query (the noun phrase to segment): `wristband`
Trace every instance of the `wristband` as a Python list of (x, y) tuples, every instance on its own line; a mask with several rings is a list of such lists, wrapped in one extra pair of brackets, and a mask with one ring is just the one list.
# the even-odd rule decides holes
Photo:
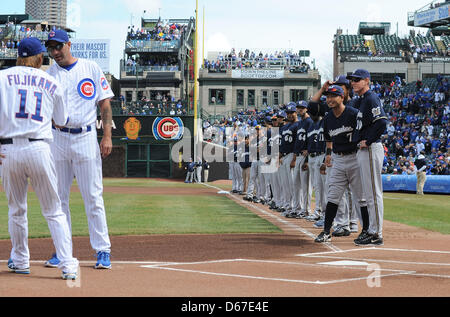
[(332, 153), (332, 149), (328, 148), (326, 150), (326, 155), (331, 155)]

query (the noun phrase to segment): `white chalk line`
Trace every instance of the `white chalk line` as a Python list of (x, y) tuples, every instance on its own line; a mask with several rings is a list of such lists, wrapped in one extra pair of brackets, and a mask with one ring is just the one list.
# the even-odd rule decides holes
[[(212, 272), (193, 270), (173, 268), (163, 267), (152, 267), (156, 269), (184, 272), (200, 274), (220, 276), (249, 279), (266, 280), (284, 282), (298, 283), (311, 284), (317, 284), (321, 285), (332, 284), (347, 282), (361, 280), (367, 280), (368, 277), (362, 277), (346, 279), (327, 281), (315, 281), (299, 280), (289, 279), (275, 278), (256, 276), (236, 274), (232, 274)], [(377, 277), (384, 277), (402, 275), (410, 274), (413, 272), (406, 271), (402, 272), (389, 274), (381, 274)]]
[[(296, 279), (291, 279), (268, 277), (249, 275), (225, 273), (213, 272), (199, 270), (185, 269), (170, 267), (165, 266), (171, 264), (164, 264), (162, 265), (156, 265), (140, 266), (146, 268), (174, 271), (189, 273), (218, 276), (249, 279), (266, 280), (282, 282), (313, 284), (323, 285), (340, 283), (363, 280), (367, 280), (368, 276), (343, 279), (339, 279), (326, 281), (312, 281)], [(329, 265), (293, 262), (276, 261), (266, 260), (240, 259), (232, 259), (228, 260), (208, 261), (199, 262), (181, 263), (173, 264), (170, 266), (181, 265), (204, 264), (231, 262), (247, 262), (266, 263), (270, 263), (279, 265), (283, 264), (290, 265), (306, 266), (331, 267)], [(380, 269), (379, 271), (393, 272), (394, 273), (380, 274), (377, 277), (387, 277), (401, 275), (412, 274), (416, 272), (412, 271), (398, 270), (388, 269)], [(357, 267), (344, 266), (339, 268), (344, 269), (364, 271), (368, 270)]]
[[(267, 216), (269, 216), (273, 218), (294, 230), (299, 231), (304, 234), (313, 239), (317, 236), (305, 229), (288, 221), (287, 221), (276, 215), (266, 211), (253, 204), (249, 203), (245, 201), (242, 201), (232, 195), (232, 194), (228, 193), (228, 194), (232, 199), (245, 205), (255, 209)], [(335, 252), (339, 252), (343, 250), (335, 246), (331, 243), (323, 243), (323, 245), (324, 245), (330, 249)], [(221, 191), (222, 189), (218, 187), (211, 185), (203, 183), (202, 184), (204, 185), (211, 188)]]

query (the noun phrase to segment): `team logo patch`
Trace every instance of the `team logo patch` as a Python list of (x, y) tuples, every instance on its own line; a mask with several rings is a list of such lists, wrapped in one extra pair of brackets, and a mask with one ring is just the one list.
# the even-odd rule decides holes
[(49, 37), (52, 38), (57, 34), (53, 31), (52, 30), (49, 34)]
[(378, 108), (373, 108), (372, 111), (373, 116), (375, 117), (380, 116), (381, 112), (381, 111), (380, 107), (376, 107)]
[(141, 129), (142, 126), (140, 121), (134, 117), (129, 117), (124, 123), (124, 127), (127, 137), (127, 139), (134, 140), (140, 139), (139, 138), (139, 133)]
[(79, 95), (83, 98), (89, 100), (93, 99), (95, 97), (96, 91), (95, 85), (93, 81), (90, 79), (86, 78), (86, 79), (81, 80), (77, 87)]
[(109, 87), (109, 85), (107, 81), (103, 76), (101, 79), (101, 85), (103, 90), (107, 90)]
[(178, 117), (167, 117), (165, 118), (157, 117), (153, 123), (152, 129), (154, 136), (157, 140), (178, 140), (182, 138), (184, 127), (183, 121)]

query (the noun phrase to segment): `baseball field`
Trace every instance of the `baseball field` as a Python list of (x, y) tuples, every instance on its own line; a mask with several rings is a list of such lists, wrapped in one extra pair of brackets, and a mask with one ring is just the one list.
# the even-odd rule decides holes
[[(367, 296), (448, 296), (450, 288), (450, 197), (446, 195), (420, 195), (397, 193), (385, 193), (385, 245), (378, 247), (358, 248), (352, 242), (356, 234), (347, 237), (333, 238), (331, 243), (321, 244), (314, 243), (314, 237), (321, 231), (303, 219), (288, 219), (262, 205), (243, 201), (241, 196), (227, 193), (232, 188), (229, 180), (203, 184), (186, 184), (181, 181), (154, 179), (115, 179), (105, 178), (104, 183), (104, 197), (112, 246), (111, 258), (113, 266), (111, 270), (99, 271), (92, 268), (95, 261), (94, 252), (90, 247), (83, 201), (75, 182), (71, 194), (71, 205), (74, 254), (81, 262), (80, 277), (73, 286), (61, 280), (57, 269), (44, 268), (43, 263), (53, 251), (48, 227), (40, 212), (39, 203), (31, 187), (28, 196), (29, 241), (31, 257), (31, 275), (20, 276), (8, 272), (6, 265), (10, 250), (8, 228), (7, 203), (4, 191), (0, 190), (0, 207), (4, 212), (0, 214), (0, 278), (7, 283), (0, 283), (0, 296), (79, 296), (220, 297), (225, 296), (242, 297)], [(98, 292), (99, 287), (106, 291)]]

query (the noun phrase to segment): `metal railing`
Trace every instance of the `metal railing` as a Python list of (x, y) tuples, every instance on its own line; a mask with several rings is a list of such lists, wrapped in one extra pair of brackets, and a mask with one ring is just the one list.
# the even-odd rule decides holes
[(135, 66), (121, 65), (121, 71), (125, 71), (126, 72), (131, 74), (129, 75), (136, 75), (136, 71), (138, 71), (138, 74), (142, 76), (142, 72), (162, 71), (160, 72), (166, 71), (171, 72), (180, 70), (180, 68), (178, 65), (158, 66), (144, 66), (138, 65), (140, 66)]
[(244, 68), (252, 68), (259, 69), (257, 68), (283, 69), (290, 68), (301, 67), (305, 64), (307, 64), (302, 57), (270, 57), (266, 58), (262, 57), (248, 58), (224, 58), (222, 59), (217, 59), (212, 61), (206, 60), (202, 66), (205, 69), (214, 70)]
[(126, 50), (135, 50), (141, 52), (161, 52), (176, 51), (180, 48), (181, 44), (180, 40), (163, 41), (149, 40), (129, 40), (125, 42), (125, 46)]

